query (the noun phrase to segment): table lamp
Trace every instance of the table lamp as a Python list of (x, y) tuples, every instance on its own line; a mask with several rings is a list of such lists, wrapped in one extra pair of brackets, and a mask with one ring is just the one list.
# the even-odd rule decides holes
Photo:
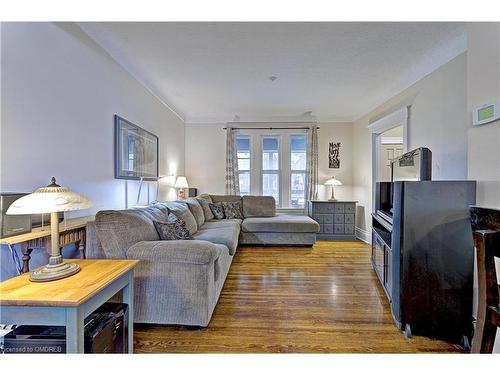
[(331, 198), (328, 200), (331, 201), (336, 201), (334, 194), (334, 186), (338, 186), (342, 185), (342, 182), (338, 180), (333, 176), (331, 178), (326, 181), (325, 181), (324, 185), (329, 186), (331, 186)]
[(34, 214), (51, 213), (51, 253), (48, 264), (32, 272), (30, 276), (31, 281), (39, 282), (57, 280), (70, 276), (79, 272), (80, 268), (77, 264), (71, 263), (65, 263), (62, 258), (59, 243), (59, 223), (58, 212), (72, 211), (89, 208), (93, 205), (88, 199), (77, 193), (69, 191), (69, 189), (56, 184), (56, 180), (53, 176), (51, 184), (45, 187), (39, 188), (35, 192), (18, 199), (11, 204), (6, 214)]
[(184, 189), (188, 188), (189, 187), (188, 184), (186, 177), (182, 176), (178, 176), (176, 181), (174, 187), (179, 189), (178, 195), (178, 199), (183, 199), (185, 198), (185, 194)]

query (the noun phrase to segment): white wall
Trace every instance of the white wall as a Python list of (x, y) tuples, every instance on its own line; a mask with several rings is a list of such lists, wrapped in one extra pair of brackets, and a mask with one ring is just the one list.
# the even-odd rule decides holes
[[(157, 135), (160, 143), (160, 175), (184, 174), (184, 122), (140, 84), (77, 26), (71, 23), (3, 23), (2, 28), (2, 62), (1, 166), (1, 191), (31, 191), (49, 182), (51, 176), (55, 176), (61, 184), (85, 195), (94, 202), (93, 208), (85, 212), (75, 212), (74, 217), (96, 212), (101, 209), (125, 208), (126, 204), (126, 188), (128, 184), (128, 205), (135, 205), (138, 181), (114, 180), (114, 132), (113, 115), (117, 114)], [(162, 185), (161, 198), (175, 198), (175, 191)], [(154, 199), (155, 183), (150, 183), (150, 198)]]
[[(472, 126), (472, 110), (481, 105), (489, 103), (500, 98), (500, 23), (469, 23), (467, 27), (468, 37), (467, 70), (468, 138), (468, 179), (477, 180), (477, 204), (481, 206), (500, 209), (500, 121), (478, 126)], [(500, 333), (498, 331), (493, 353), (500, 353)], [(497, 278), (500, 273), (500, 262), (497, 260)]]
[[(223, 128), (226, 124), (186, 124), (186, 173), (190, 186), (198, 188), (201, 192), (218, 193), (223, 194), (225, 189), (224, 183), (225, 177), (225, 132)], [(337, 199), (352, 199), (352, 123), (319, 123), (320, 128), (318, 132), (319, 164), (319, 183), (321, 184), (333, 175), (343, 182), (343, 186), (336, 187), (336, 193)], [(328, 163), (328, 152), (329, 142), (341, 142), (340, 155), (341, 169), (330, 169)], [(320, 184), (318, 191), (319, 199), (327, 199), (331, 191)]]
[(371, 135), (366, 128), (370, 123), (403, 106), (411, 104), (410, 121), (408, 132), (408, 146), (410, 150), (419, 147), (428, 147), (433, 153), (432, 176), (434, 180), (467, 179), (467, 125), (466, 54), (464, 53), (452, 60), (401, 93), (361, 118), (354, 123), (353, 168), (354, 166), (353, 191), (354, 198), (359, 200), (356, 226), (363, 235), (369, 236), (371, 229), (372, 195), (372, 152)]
[(500, 99), (500, 23), (469, 23), (467, 28), (468, 34), (467, 82), (468, 104), (468, 177), (478, 181), (477, 190), (477, 205), (500, 209), (500, 120), (486, 125), (472, 127), (472, 110), (476, 107)]
[(185, 133), (185, 150), (186, 176), (188, 180), (189, 186), (198, 188), (200, 192), (219, 194), (225, 194), (225, 151), (226, 147), (225, 132), (223, 128), (226, 124), (186, 124)]

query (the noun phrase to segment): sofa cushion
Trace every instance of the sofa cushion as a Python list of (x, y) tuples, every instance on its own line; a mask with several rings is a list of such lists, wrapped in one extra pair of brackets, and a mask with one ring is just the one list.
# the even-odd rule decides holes
[(155, 227), (161, 240), (190, 240), (190, 234), (188, 230), (184, 221), (178, 218), (174, 214), (170, 213), (166, 222), (153, 221)]
[(213, 203), (224, 202), (241, 202), (242, 199), (241, 196), (237, 195), (210, 195), (211, 198)]
[(117, 211), (112, 210), (100, 211), (96, 214), (95, 225), (97, 236), (106, 258), (125, 258), (125, 253), (128, 248), (139, 241), (157, 241), (160, 239), (152, 220), (161, 221), (167, 221), (168, 209), (166, 205), (162, 204), (156, 204), (145, 208), (123, 210)]
[(187, 204), (196, 221), (198, 230), (201, 227), (205, 221), (205, 215), (203, 209), (200, 204), (196, 198), (189, 198), (182, 201)]
[(260, 217), (246, 218), (243, 220), (241, 230), (244, 232), (264, 232), (287, 233), (317, 233), (320, 229), (319, 224), (308, 216), (290, 215), (278, 215), (273, 217)]
[(206, 194), (202, 194), (196, 197), (196, 198), (200, 204), (203, 210), (205, 217), (205, 221), (211, 220), (215, 218), (214, 217), (212, 211), (210, 210), (209, 203), (213, 203), (211, 198), (210, 195)]
[(245, 218), (250, 217), (271, 217), (276, 215), (276, 203), (274, 197), (270, 196), (242, 196), (243, 215)]
[(191, 235), (195, 234), (198, 228), (196, 220), (193, 215), (189, 209), (187, 204), (179, 201), (171, 202), (166, 203), (169, 210), (171, 212), (180, 219), (181, 219), (185, 222), (188, 229)]
[(236, 225), (239, 226), (241, 225), (242, 221), (241, 219), (227, 219), (223, 220), (216, 220), (206, 221), (202, 227), (200, 228), (201, 230), (206, 229), (212, 229), (219, 228)]
[(226, 219), (243, 219), (242, 211), (240, 202), (221, 202), (224, 211), (224, 215)]
[(209, 203), (209, 206), (211, 210), (214, 217), (214, 219), (219, 220), (224, 219), (225, 215), (224, 214), (224, 209), (221, 201), (217, 203)]
[(230, 255), (234, 255), (235, 252), (238, 245), (238, 241), (240, 230), (239, 225), (234, 224), (229, 226), (212, 229), (203, 229), (197, 232), (193, 237), (194, 240), (203, 240), (211, 242), (215, 244), (221, 244), (227, 246)]

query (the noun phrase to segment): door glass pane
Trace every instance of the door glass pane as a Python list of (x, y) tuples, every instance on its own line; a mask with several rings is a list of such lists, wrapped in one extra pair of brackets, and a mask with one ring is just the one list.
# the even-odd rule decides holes
[(275, 199), (278, 206), (279, 204), (279, 175), (276, 173), (263, 173), (262, 178), (263, 176), (263, 195), (268, 196), (273, 196)]
[(291, 138), (291, 170), (306, 170), (306, 135), (292, 135)]
[(240, 195), (249, 195), (250, 193), (250, 173), (248, 172), (240, 172), (239, 175)]
[(291, 207), (304, 207), (305, 201), (305, 172), (295, 172), (291, 174), (291, 183), (290, 202)]
[(263, 137), (262, 142), (262, 170), (279, 170), (279, 143), (277, 137)]
[(238, 167), (239, 173), (240, 195), (250, 195), (250, 156), (251, 158), (250, 149), (250, 138), (247, 136), (241, 136), (237, 138), (237, 147)]
[(239, 171), (246, 170), (250, 170), (250, 159), (248, 158), (238, 158), (238, 169)]
[(237, 148), (238, 152), (242, 152), (244, 151), (249, 152), (250, 148), (250, 139), (247, 137), (238, 137), (237, 140)]

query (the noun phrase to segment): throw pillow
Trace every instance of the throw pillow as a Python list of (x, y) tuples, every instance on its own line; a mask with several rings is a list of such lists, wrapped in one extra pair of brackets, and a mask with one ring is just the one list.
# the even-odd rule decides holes
[(228, 219), (243, 219), (243, 216), (240, 202), (222, 202), (222, 205), (224, 210), (225, 218)]
[(166, 222), (153, 221), (155, 227), (159, 235), (161, 240), (186, 240), (190, 239), (190, 234), (186, 226), (186, 223), (172, 214), (169, 214)]
[(169, 207), (169, 212), (174, 214), (177, 217), (185, 222), (186, 226), (192, 236), (196, 233), (198, 229), (198, 225), (194, 216), (191, 212), (187, 204), (181, 201), (175, 201), (173, 202), (168, 202), (167, 206)]
[(215, 219), (219, 220), (224, 219), (224, 210), (223, 206), (221, 202), (217, 203), (209, 203), (209, 206), (213, 214)]
[(200, 197), (196, 197), (196, 198), (200, 204), (202, 206), (205, 217), (205, 221), (208, 221), (214, 219), (213, 213), (212, 212), (209, 206), (210, 203), (212, 203), (210, 196), (198, 196)]
[(187, 204), (196, 221), (198, 229), (204, 224), (205, 220), (205, 215), (202, 207), (197, 199), (193, 198), (189, 198), (182, 201)]

